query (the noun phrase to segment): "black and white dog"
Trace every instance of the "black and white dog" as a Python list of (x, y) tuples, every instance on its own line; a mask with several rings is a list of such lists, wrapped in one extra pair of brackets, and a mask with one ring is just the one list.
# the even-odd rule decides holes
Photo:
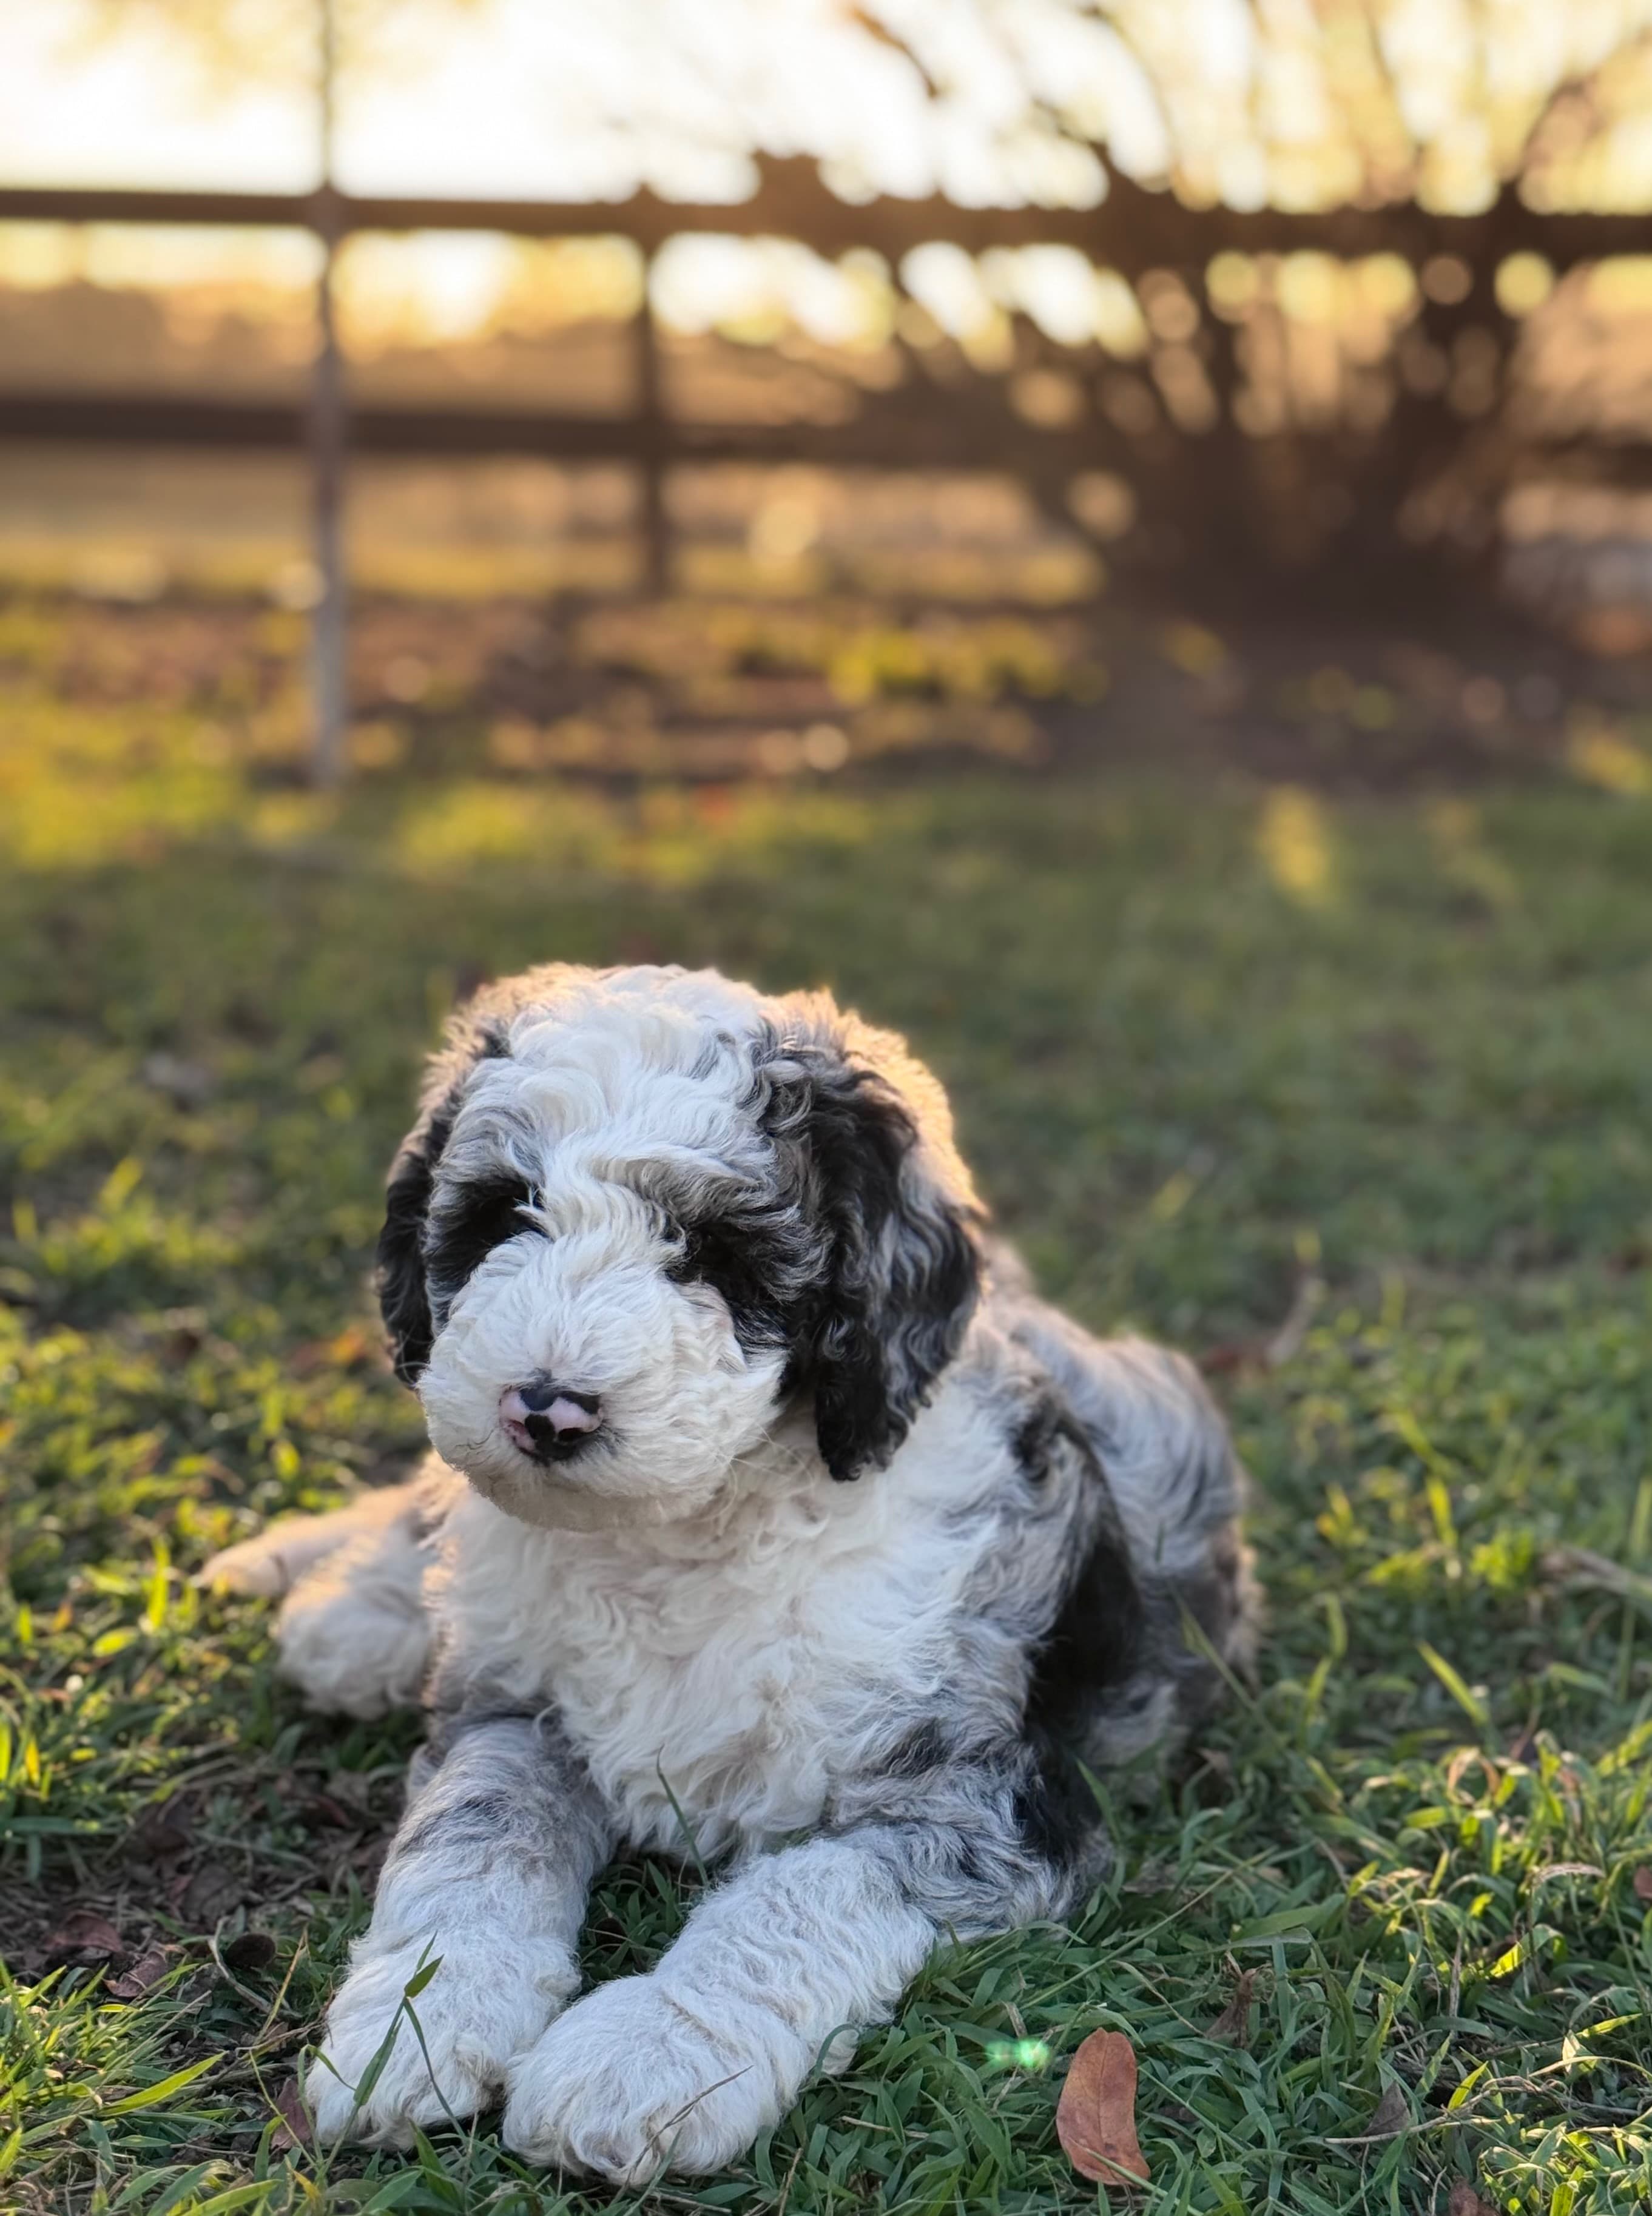
[[(712, 973), (551, 967), (484, 991), (456, 1021), (390, 1179), (379, 1283), (399, 1372), (422, 1398), (436, 1455), (418, 1479), (326, 1517), (279, 1524), (210, 1566), (230, 1585), (287, 1595), (278, 1629), (284, 1669), (317, 1705), (362, 1715), (423, 1697), (431, 1733), (309, 2089), (323, 2133), (387, 2141), (505, 2096), (504, 2139), (522, 2155), (627, 2182), (727, 2164), (782, 2114), (815, 2067), (847, 2065), (857, 2027), (887, 2017), (934, 1946), (1069, 1912), (1104, 1868), (1108, 1848), (1088, 1777), (1185, 1727), (1248, 1651), (1255, 1609), (1236, 1521), (1242, 1480), (1220, 1419), (1187, 1363), (1136, 1339), (1100, 1342), (1033, 1297), (1014, 1258), (988, 1245), (940, 1087), (900, 1041), (814, 994), (769, 999)], [(727, 1868), (652, 1973), (578, 1992), (576, 1943), (592, 1878), (619, 1845), (727, 1858)], [(376, 2084), (354, 2095), (417, 1967), (441, 1964), (416, 2004), (428, 2058), (405, 2024)]]

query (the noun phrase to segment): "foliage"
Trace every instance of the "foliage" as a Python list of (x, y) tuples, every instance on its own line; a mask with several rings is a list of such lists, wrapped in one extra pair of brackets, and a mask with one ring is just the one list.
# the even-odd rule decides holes
[[(322, 1503), (415, 1453), (417, 1412), (382, 1367), (365, 1283), (380, 1173), (405, 1119), (417, 1055), (465, 983), (534, 958), (711, 960), (775, 984), (820, 979), (913, 1036), (952, 1085), (982, 1182), (1051, 1291), (1101, 1327), (1133, 1320), (1212, 1357), (1260, 1488), (1254, 1530), (1273, 1616), (1259, 1676), (1184, 1762), (1117, 1796), (1118, 1872), (1076, 1924), (940, 1954), (844, 2078), (820, 2083), (732, 2176), (648, 2195), (663, 2207), (1027, 2211), (1098, 2205), (1056, 2145), (1056, 2080), (1090, 2032), (1129, 2033), (1155, 2212), (1440, 2208), (1456, 2176), (1526, 2212), (1629, 2211), (1652, 2192), (1648, 2098), (1651, 1693), (1647, 1262), (1652, 1255), (1652, 903), (1646, 799), (1553, 788), (1367, 803), (1151, 778), (638, 791), (488, 785), (437, 769), (379, 776), (334, 809), (198, 751), (193, 710), (138, 701), (52, 717), (18, 680), (3, 720), (0, 999), (0, 1440), (9, 1513), (0, 1696), (0, 1847), (9, 1978), (0, 1991), (0, 2170), (9, 2205), (188, 2216), (232, 2211), (584, 2211), (609, 2204), (518, 2168), (486, 2125), (397, 2154), (277, 2152), (277, 2101), (359, 1924), (413, 1729), (316, 1720), (273, 1681), (262, 1610), (203, 1597), (187, 1580), (206, 1551), (280, 1509)], [(694, 1874), (643, 1861), (603, 1881), (584, 1942), (594, 1977), (650, 1965), (693, 1903)], [(101, 1970), (49, 1938), (77, 1902), (118, 1925), (123, 1952)], [(533, 835), (506, 837), (476, 794), (510, 795)], [(1256, 2004), (1210, 2035), (1246, 1972)]]
[[(81, 35), (88, 40), (135, 32), (157, 37), (199, 71), (202, 94), (209, 98), (235, 86), (310, 88), (317, 82), (320, 65), (321, 0), (86, 0), (87, 20)], [(439, 23), (443, 12), (475, 9), (478, 0), (435, 0), (435, 6), (410, 10), (405, 0), (332, 0), (341, 64), (360, 69), (375, 63), (383, 68), (385, 37), (405, 23), (410, 13)]]

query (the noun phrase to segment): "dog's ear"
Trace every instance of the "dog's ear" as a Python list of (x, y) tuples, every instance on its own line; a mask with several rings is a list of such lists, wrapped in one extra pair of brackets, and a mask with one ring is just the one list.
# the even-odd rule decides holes
[(450, 1022), (447, 1047), (429, 1063), (420, 1117), (398, 1149), (387, 1180), (385, 1218), (377, 1245), (375, 1281), (396, 1376), (404, 1383), (415, 1387), (430, 1357), (435, 1332), (427, 1283), (424, 1245), (435, 1172), (448, 1142), (470, 1071), (482, 1060), (509, 1054), (506, 1025), (478, 1005), (462, 1011)]
[(848, 1020), (831, 1044), (786, 1043), (789, 1074), (772, 1096), (773, 1126), (794, 1151), (801, 1204), (818, 1229), (822, 1268), (791, 1363), (792, 1382), (812, 1393), (819, 1450), (833, 1477), (848, 1480), (889, 1462), (962, 1339), (978, 1291), (982, 1260), (976, 1231), (982, 1213), (952, 1145), (950, 1119), (940, 1086), (890, 1037)]
[(414, 1387), (429, 1360), (434, 1333), (427, 1288), (423, 1243), (435, 1168), (451, 1131), (453, 1105), (422, 1119), (399, 1148), (387, 1181), (385, 1218), (377, 1245), (375, 1281), (395, 1373), (400, 1382)]

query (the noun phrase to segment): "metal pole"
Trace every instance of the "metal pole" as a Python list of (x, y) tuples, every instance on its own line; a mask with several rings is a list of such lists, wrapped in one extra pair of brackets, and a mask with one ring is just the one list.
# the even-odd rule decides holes
[(320, 171), (317, 223), (323, 254), (317, 292), (317, 342), (312, 366), (309, 426), (315, 557), (320, 589), (311, 620), (311, 682), (313, 721), (312, 777), (322, 786), (336, 784), (343, 773), (348, 723), (347, 611), (342, 540), (347, 406), (335, 311), (334, 282), (338, 237), (333, 184), (336, 46), (335, 0), (319, 0), (319, 80)]

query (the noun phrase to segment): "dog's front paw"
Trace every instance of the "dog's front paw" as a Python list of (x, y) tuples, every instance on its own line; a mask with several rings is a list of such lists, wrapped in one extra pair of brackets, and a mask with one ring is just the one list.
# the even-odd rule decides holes
[[(443, 1956), (435, 1976), (409, 2004), (417, 2017), (418, 2033), (402, 2006), (406, 1988), (427, 1958), (443, 1954), (439, 1937), (375, 1948), (370, 1937), (331, 2006), (321, 2058), (306, 2073), (306, 2091), (323, 2140), (352, 2138), (379, 2145), (410, 2145), (414, 2125), (427, 2127), (484, 2109), (504, 2084), (509, 2062), (539, 2039), (552, 2015), (576, 1987), (578, 1974), (565, 1954), (531, 1945), (509, 1959), (490, 1949), (476, 1960), (455, 1948)], [(388, 2059), (365, 2095), (359, 2092), (393, 2022), (398, 2024)]]
[(502, 2132), (506, 2145), (531, 2161), (589, 2172), (621, 2185), (644, 2185), (667, 2166), (693, 2174), (715, 2170), (740, 2156), (789, 2103), (813, 2059), (777, 2019), (760, 2014), (744, 2022), (729, 2010), (703, 2019), (670, 1998), (656, 1976), (620, 1979), (595, 1990), (559, 2019), (512, 2067)]

